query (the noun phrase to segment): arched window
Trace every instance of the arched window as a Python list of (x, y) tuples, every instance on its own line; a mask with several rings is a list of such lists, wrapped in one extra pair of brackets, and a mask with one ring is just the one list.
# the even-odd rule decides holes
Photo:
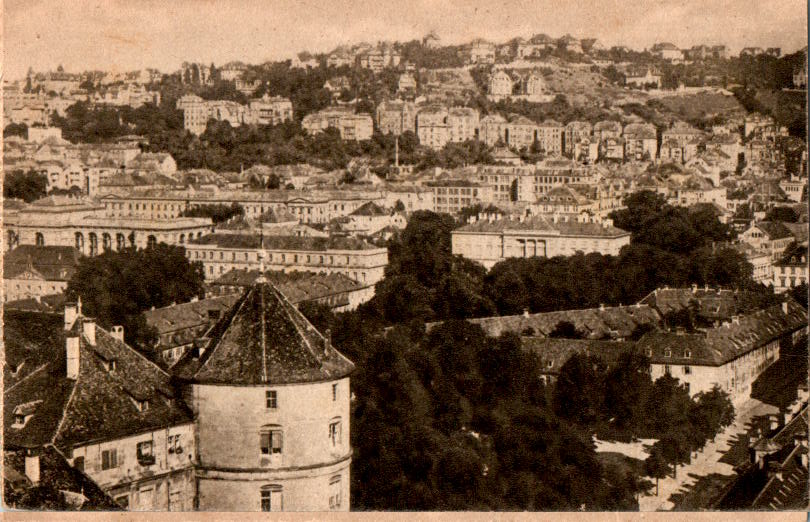
[(117, 233), (116, 236), (116, 247), (118, 251), (120, 251), (124, 249), (126, 245), (125, 236), (121, 233)]
[(82, 233), (80, 232), (76, 232), (75, 235), (75, 248), (81, 252), (85, 251), (84, 250), (84, 238)]
[(283, 489), (281, 485), (273, 484), (262, 486), (260, 491), (261, 497), (261, 511), (268, 512), (274, 512), (283, 511)]
[(37, 232), (35, 236), (35, 242), (36, 246), (44, 246), (45, 244), (43, 233)]
[(90, 247), (90, 254), (91, 256), (95, 256), (98, 252), (98, 242), (97, 235), (93, 232), (92, 231), (89, 235)]
[(110, 234), (105, 232), (102, 236), (102, 241), (103, 251), (106, 252), (112, 249), (112, 240)]
[(185, 234), (180, 234), (179, 239), (179, 244), (184, 244), (185, 238)]
[(153, 235), (149, 235), (147, 239), (147, 248), (153, 248), (156, 246), (157, 242), (156, 237)]

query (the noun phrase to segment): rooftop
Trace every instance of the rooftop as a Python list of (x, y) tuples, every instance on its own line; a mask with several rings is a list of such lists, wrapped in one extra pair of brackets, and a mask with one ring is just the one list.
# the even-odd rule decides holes
[(568, 221), (562, 221), (554, 222), (542, 216), (533, 216), (522, 220), (502, 219), (493, 221), (481, 220), (463, 226), (453, 231), (453, 233), (499, 233), (511, 231), (521, 231), (546, 232), (553, 235), (566, 236), (618, 237), (629, 235), (630, 233), (603, 222), (599, 223)]
[(346, 376), (353, 371), (354, 365), (334, 348), (278, 290), (268, 283), (258, 283), (251, 288), (208, 334), (210, 338), (201, 354), (195, 349), (189, 350), (174, 367), (173, 372), (182, 379), (203, 384), (255, 385), (260, 384), (289, 384), (335, 380)]
[(189, 242), (189, 245), (207, 245), (215, 248), (286, 250), (313, 251), (346, 250), (370, 250), (378, 248), (357, 238), (343, 237), (314, 237), (292, 236), (264, 236), (253, 234), (221, 234), (213, 233)]
[[(46, 338), (45, 342), (49, 353), (48, 362), (11, 387), (6, 386), (4, 397), (4, 424), (5, 446), (14, 448), (37, 447), (51, 443), (61, 450), (96, 440), (117, 438), (163, 427), (191, 421), (191, 413), (175, 395), (170, 383), (170, 376), (133, 349), (101, 328), (96, 327), (96, 342), (93, 346), (82, 333), (81, 317), (69, 332), (65, 332), (63, 321), (48, 324), (49, 328), (35, 334)], [(66, 359), (65, 340), (67, 335), (79, 335), (79, 370), (76, 380), (66, 378)], [(14, 427), (14, 408), (41, 400), (29, 421), (22, 427)], [(24, 316), (18, 323), (6, 326), (3, 337), (33, 335)], [(132, 399), (149, 400), (149, 408), (141, 412)], [(115, 371), (105, 369), (105, 361), (116, 360)], [(25, 332), (13, 332), (20, 328)]]

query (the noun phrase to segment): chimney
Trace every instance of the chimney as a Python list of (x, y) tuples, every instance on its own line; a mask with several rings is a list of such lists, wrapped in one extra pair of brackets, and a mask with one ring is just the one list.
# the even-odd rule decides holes
[(64, 320), (64, 330), (70, 330), (73, 326), (79, 314), (78, 311), (78, 307), (76, 303), (68, 303), (65, 305)]
[(38, 485), (40, 481), (40, 468), (39, 455), (33, 452), (35, 451), (30, 449), (26, 451), (25, 460), (25, 475), (34, 485)]
[(524, 317), (528, 318), (530, 315), (529, 310), (528, 308), (524, 308), (523, 313), (523, 317)]
[(780, 424), (779, 419), (780, 415), (772, 415), (770, 418), (770, 429), (771, 431), (775, 431), (779, 428)]
[(698, 286), (696, 285), (698, 284), (692, 284), (692, 293), (695, 294), (697, 293)]
[(97, 343), (95, 342), (96, 336), (95, 337), (96, 329), (96, 323), (95, 319), (85, 318), (82, 322), (83, 331), (89, 342), (93, 347)]
[(75, 380), (78, 376), (79, 370), (79, 359), (80, 355), (79, 344), (79, 337), (76, 336), (66, 337), (66, 357), (67, 361), (66, 372), (66, 378)]
[(120, 340), (118, 341), (124, 342), (124, 331), (123, 326), (117, 325), (116, 325), (111, 328), (110, 334), (111, 334), (113, 338)]
[(782, 304), (782, 310), (783, 314), (787, 315), (789, 312), (788, 307), (788, 303), (787, 301), (783, 301)]

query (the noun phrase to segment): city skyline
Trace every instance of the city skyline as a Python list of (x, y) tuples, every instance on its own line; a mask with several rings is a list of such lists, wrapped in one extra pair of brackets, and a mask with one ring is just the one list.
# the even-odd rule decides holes
[[(734, 52), (745, 46), (780, 47), (787, 54), (806, 46), (806, 8), (804, 3), (767, 1), (755, 3), (729, 0), (705, 5), (700, 2), (648, 2), (640, 9), (615, 2), (585, 2), (562, 8), (545, 1), (531, 4), (510, 0), (496, 9), (482, 1), (440, 3), (430, 0), (382, 5), (364, 1), (351, 3), (340, 0), (321, 7), (312, 2), (274, 2), (271, 10), (263, 2), (244, 0), (230, 2), (228, 11), (215, 1), (192, 2), (183, 0), (167, 5), (145, 0), (136, 3), (81, 1), (67, 6), (52, 1), (26, 2), (12, 0), (6, 3), (5, 45), (6, 57), (5, 78), (20, 79), (30, 67), (37, 71), (55, 69), (60, 63), (68, 71), (95, 70), (132, 70), (150, 67), (172, 73), (184, 61), (224, 63), (238, 59), (250, 63), (288, 59), (299, 51), (327, 52), (338, 45), (380, 40), (409, 41), (435, 30), (445, 44), (462, 44), (476, 37), (500, 41), (543, 32), (555, 37), (569, 33), (577, 37), (594, 37), (608, 45), (624, 45), (640, 49), (665, 40), (684, 48), (698, 44), (725, 44)], [(60, 31), (60, 27), (70, 27), (70, 34)]]

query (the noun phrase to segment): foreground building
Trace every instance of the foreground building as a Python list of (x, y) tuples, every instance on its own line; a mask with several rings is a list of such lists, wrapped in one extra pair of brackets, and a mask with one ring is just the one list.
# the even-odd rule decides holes
[[(74, 480), (58, 484), (65, 498), (80, 506), (112, 508), (110, 497), (123, 509), (138, 511), (348, 511), (350, 503), (350, 374), (355, 366), (332, 346), (277, 289), (260, 278), (187, 352), (169, 374), (124, 343), (121, 326), (107, 332), (81, 313), (81, 303), (66, 305), (64, 315), (24, 312), (5, 313), (4, 461), (26, 475), (6, 469), (6, 484), (19, 491), (29, 483), (52, 486), (51, 470), (59, 466)], [(66, 462), (54, 462), (54, 451)]]
[(195, 439), (198, 445), (198, 458), (194, 470), (197, 489), (197, 509), (204, 511), (348, 511), (351, 454), (350, 437), (350, 399), (349, 376), (355, 366), (342, 355), (274, 288), (260, 279), (198, 345), (183, 357), (173, 369), (184, 384), (184, 396), (194, 415)]
[(617, 255), (622, 247), (629, 244), (630, 233), (614, 227), (609, 219), (601, 222), (562, 221), (536, 216), (518, 219), (479, 220), (452, 231), (452, 253), (476, 261), (489, 269), (497, 263), (508, 258), (516, 257), (520, 258), (566, 256), (581, 252), (586, 254), (595, 252), (607, 255)]

